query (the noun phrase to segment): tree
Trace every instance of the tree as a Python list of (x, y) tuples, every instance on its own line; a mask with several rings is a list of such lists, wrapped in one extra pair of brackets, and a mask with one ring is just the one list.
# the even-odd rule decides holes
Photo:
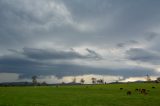
[(100, 79), (96, 81), (98, 82), (96, 83), (100, 84), (104, 84), (104, 80), (102, 79)]
[(92, 84), (96, 84), (97, 79), (93, 77), (90, 79), (92, 80)]
[(48, 84), (44, 81), (43, 80), (42, 85), (46, 86), (44, 85), (46, 85)]
[(146, 78), (147, 82), (150, 82), (151, 80), (150, 76), (147, 74)]
[(76, 83), (76, 77), (74, 77), (72, 81), (72, 83)]
[(85, 81), (82, 77), (80, 81), (82, 85), (83, 84), (84, 84)]
[(32, 76), (32, 82), (35, 86), (37, 83), (37, 76)]
[(160, 78), (159, 76), (156, 80), (157, 83), (160, 83)]

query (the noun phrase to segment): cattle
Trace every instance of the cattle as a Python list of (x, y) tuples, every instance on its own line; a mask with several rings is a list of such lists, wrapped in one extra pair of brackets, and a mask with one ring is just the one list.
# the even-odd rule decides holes
[(131, 91), (127, 91), (127, 95), (131, 95)]
[(135, 89), (135, 91), (139, 91), (139, 89)]
[(134, 90), (140, 94), (142, 94), (146, 95), (151, 91), (143, 88), (137, 88)]
[(136, 87), (135, 91), (139, 92), (141, 94), (147, 95), (150, 90), (147, 90), (143, 88), (139, 88), (137, 89)]
[(141, 94), (145, 94), (146, 93), (146, 89), (141, 89)]
[(123, 90), (123, 88), (120, 88), (120, 90)]

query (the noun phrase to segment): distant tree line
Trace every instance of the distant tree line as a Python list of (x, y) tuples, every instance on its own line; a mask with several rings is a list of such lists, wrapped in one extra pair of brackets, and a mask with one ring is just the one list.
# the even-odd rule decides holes
[[(0, 83), (0, 86), (48, 86), (51, 85), (49, 86), (54, 85), (58, 85), (56, 84), (48, 84), (44, 81), (42, 82), (38, 82), (37, 78), (39, 78), (35, 75), (33, 76), (32, 77), (32, 82), (12, 82), (4, 83)], [(68, 84), (85, 84), (85, 82), (86, 82), (84, 78), (81, 78), (78, 82), (75, 76), (70, 83), (66, 83), (64, 82), (60, 83), (63, 85)], [(89, 80), (91, 80), (92, 84), (105, 84), (107, 83), (103, 80), (105, 79), (98, 79), (94, 77), (93, 77)], [(148, 74), (146, 77), (146, 81), (143, 82), (158, 83), (160, 83), (160, 77), (156, 77), (158, 78), (156, 80), (152, 80)]]

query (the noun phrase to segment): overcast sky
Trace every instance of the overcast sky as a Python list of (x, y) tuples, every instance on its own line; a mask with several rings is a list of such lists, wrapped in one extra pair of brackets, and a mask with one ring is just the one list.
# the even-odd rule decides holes
[(118, 77), (123, 77), (124, 79), (145, 77), (148, 74), (152, 76), (160, 76), (160, 29), (160, 0), (0, 0), (0, 76), (6, 75), (0, 80), (7, 81), (12, 77), (15, 78), (18, 74), (18, 79), (22, 79), (31, 78), (31, 76), (36, 75), (45, 77), (52, 76), (56, 77), (57, 79), (69, 76), (95, 75), (108, 76)]

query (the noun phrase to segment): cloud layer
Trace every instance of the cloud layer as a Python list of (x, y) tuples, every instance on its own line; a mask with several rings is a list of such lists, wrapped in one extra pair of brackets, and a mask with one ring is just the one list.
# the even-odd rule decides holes
[(160, 34), (159, 27), (160, 15), (159, 10), (160, 1), (156, 0), (153, 1), (149, 0), (139, 0), (141, 1), (125, 0), (114, 1), (108, 0), (65, 0), (29, 0), (25, 1), (19, 0), (0, 0), (0, 73), (13, 73), (20, 74), (21, 79), (22, 78), (30, 77), (34, 75), (40, 75), (45, 76), (52, 75), (60, 77), (66, 76), (92, 74), (118, 76), (123, 76), (124, 78), (144, 76), (148, 74), (153, 75), (159, 75), (160, 69), (159, 61), (160, 57), (160, 49), (159, 44)]

